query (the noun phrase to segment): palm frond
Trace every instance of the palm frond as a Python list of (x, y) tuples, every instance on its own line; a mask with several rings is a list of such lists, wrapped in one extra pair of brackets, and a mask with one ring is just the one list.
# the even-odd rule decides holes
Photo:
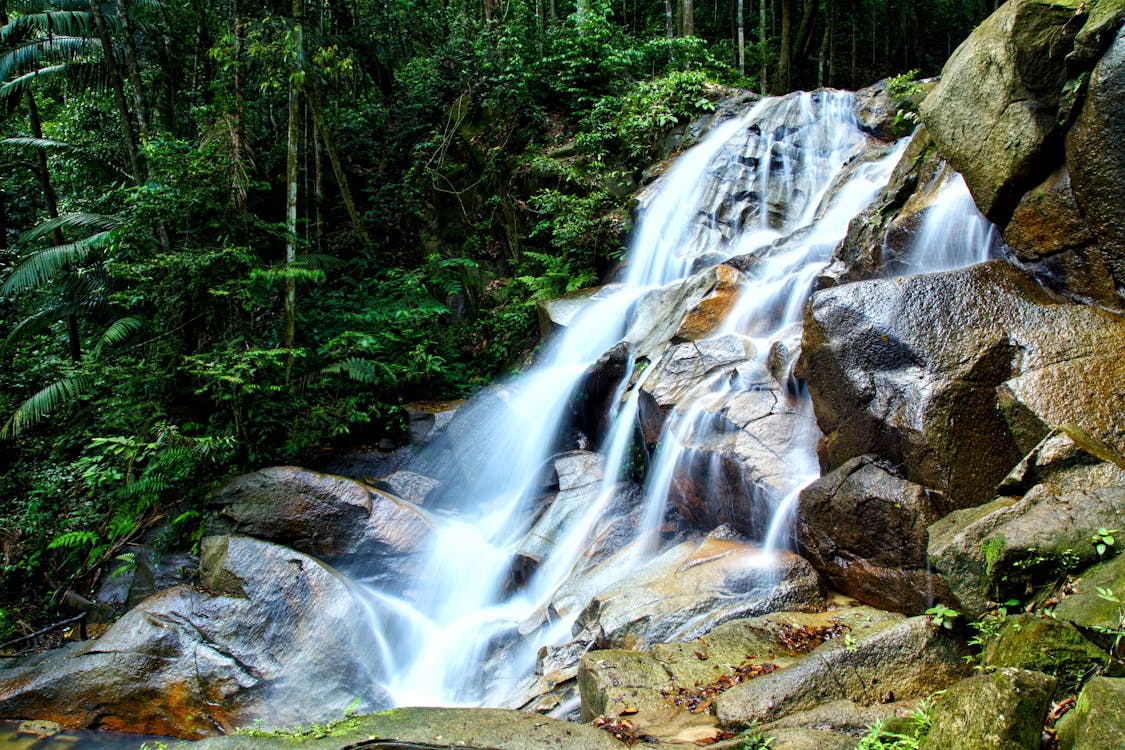
[(102, 231), (71, 243), (46, 248), (35, 253), (21, 263), (12, 273), (0, 289), (0, 295), (6, 296), (23, 293), (36, 288), (55, 277), (62, 271), (75, 265), (85, 259), (92, 251), (103, 248), (109, 243), (110, 231)]
[(14, 74), (36, 73), (48, 63), (53, 64), (76, 61), (96, 53), (98, 41), (86, 37), (76, 36), (61, 36), (47, 39), (34, 39), (13, 48), (0, 57), (0, 79), (7, 79)]
[(68, 65), (63, 64), (52, 66), (44, 67), (0, 84), (0, 101), (9, 101), (22, 95), (38, 78), (51, 76), (67, 72)]
[(18, 436), (21, 432), (38, 424), (60, 408), (73, 402), (90, 391), (92, 386), (92, 379), (85, 375), (75, 375), (55, 381), (34, 394), (20, 405), (0, 430), (0, 439)]
[(148, 321), (139, 317), (131, 316), (117, 319), (105, 330), (95, 348), (95, 352), (100, 352), (104, 347), (116, 345), (130, 339), (145, 329)]
[(11, 19), (4, 27), (0, 27), (0, 44), (8, 43), (12, 40), (34, 36), (59, 37), (90, 37), (92, 29), (89, 11), (59, 9), (43, 10), (40, 5), (39, 12), (26, 13)]
[(26, 243), (46, 236), (52, 233), (57, 229), (75, 229), (108, 231), (121, 227), (124, 222), (122, 218), (114, 215), (87, 213), (68, 213), (45, 221), (21, 235), (19, 242)]
[(0, 139), (0, 145), (27, 148), (69, 148), (71, 144), (46, 138), (20, 137), (12, 137), (10, 138)]

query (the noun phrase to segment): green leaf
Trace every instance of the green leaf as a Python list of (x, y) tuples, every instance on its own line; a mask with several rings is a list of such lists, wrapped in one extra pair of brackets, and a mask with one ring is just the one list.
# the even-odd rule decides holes
[(0, 431), (0, 439), (17, 436), (23, 431), (40, 423), (58, 409), (70, 404), (90, 391), (92, 387), (91, 377), (84, 375), (76, 375), (55, 381), (31, 396), (18, 407)]

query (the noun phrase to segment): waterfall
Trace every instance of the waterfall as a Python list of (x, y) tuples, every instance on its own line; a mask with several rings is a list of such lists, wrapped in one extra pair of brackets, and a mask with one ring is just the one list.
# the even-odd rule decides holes
[[(763, 564), (788, 542), (790, 516), (798, 491), (818, 474), (815, 445), (818, 435), (809, 400), (790, 373), (798, 348), (802, 310), (815, 277), (846, 233), (849, 221), (879, 194), (907, 142), (888, 147), (873, 141), (857, 126), (850, 93), (822, 91), (759, 100), (744, 116), (719, 124), (697, 145), (682, 155), (644, 197), (621, 278), (590, 295), (526, 373), (493, 388), (463, 408), (449, 428), (449, 440), (418, 459), (419, 470), (443, 481), (441, 495), (425, 506), (434, 529), (428, 551), (413, 575), (371, 592), (368, 610), (382, 650), (375, 658), (383, 686), (399, 705), (476, 705), (497, 703), (531, 672), (539, 648), (564, 642), (588, 596), (647, 564), (663, 551), (662, 528), (685, 461), (706, 463), (717, 474), (725, 442), (755, 438), (732, 410), (736, 401), (766, 403), (786, 426), (773, 458), (785, 471), (766, 475), (755, 486), (752, 538), (763, 547)], [(678, 291), (727, 261), (738, 270), (738, 296), (717, 328), (692, 343), (677, 344), (667, 321), (647, 319), (642, 312), (656, 299), (675, 300)], [(552, 456), (577, 447), (570, 422), (576, 396), (597, 363), (623, 342), (623, 375), (614, 387), (597, 453), (567, 454), (587, 467), (592, 480), (578, 487), (553, 479)], [(631, 467), (645, 446), (637, 440), (638, 411), (674, 368), (683, 345), (716, 367), (666, 399), (667, 415), (640, 488), (629, 485)], [(939, 227), (961, 210), (963, 183), (952, 177), (929, 213)], [(612, 564), (593, 564), (607, 558), (596, 547), (610, 529), (615, 529)], [(545, 487), (553, 484), (554, 501), (544, 508)], [(521, 575), (516, 561), (534, 558)], [(918, 242), (935, 243), (922, 228)]]

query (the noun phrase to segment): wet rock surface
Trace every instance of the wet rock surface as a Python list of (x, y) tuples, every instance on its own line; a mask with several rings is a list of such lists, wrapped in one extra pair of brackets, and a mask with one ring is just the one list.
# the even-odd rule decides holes
[(896, 476), (892, 468), (871, 456), (862, 456), (850, 460), (801, 491), (797, 516), (797, 541), (799, 551), (828, 581), (833, 588), (871, 605), (918, 615), (935, 602), (949, 599), (944, 581), (929, 571), (927, 526), (943, 516), (945, 501), (940, 495)]
[(304, 724), (336, 718), (355, 702), (369, 710), (388, 705), (389, 699), (376, 688), (363, 665), (376, 648), (353, 586), (330, 568), (299, 552), (250, 538), (219, 536), (204, 540), (200, 589), (179, 585), (147, 599), (116, 622), (99, 639), (43, 656), (39, 665), (0, 671), (0, 710), (4, 715), (48, 719), (67, 727), (94, 727), (196, 739), (264, 719), (281, 724)]
[(1125, 746), (1125, 678), (1094, 677), (1086, 685), (1078, 697), (1075, 707), (1057, 723), (1058, 743), (1060, 750), (1089, 750)]
[(1082, 305), (1060, 303), (1025, 274), (1003, 262), (995, 261), (961, 270), (892, 280), (860, 282), (816, 292), (808, 309), (803, 343), (804, 369), (820, 428), (825, 436), (820, 447), (822, 469), (829, 472), (855, 456), (871, 453), (901, 465), (907, 480), (942, 492), (954, 508), (972, 507), (990, 499), (1000, 481), (1034, 444), (1055, 427), (1071, 421), (1112, 446), (1125, 446), (1125, 394), (1120, 393), (1113, 373), (1125, 359), (1125, 321), (1113, 314)]
[(1054, 678), (1032, 671), (1005, 668), (992, 673), (966, 679), (948, 688), (938, 700), (933, 715), (933, 726), (919, 747), (925, 750), (1036, 750), (1040, 747), (1041, 729), (1055, 684)]

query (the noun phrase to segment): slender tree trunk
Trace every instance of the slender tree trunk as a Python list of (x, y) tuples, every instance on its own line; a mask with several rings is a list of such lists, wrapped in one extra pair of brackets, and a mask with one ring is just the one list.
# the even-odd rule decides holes
[(244, 73), (242, 56), (243, 26), (243, 0), (235, 0), (232, 34), (233, 78), (231, 125), (231, 149), (235, 165), (231, 183), (231, 198), (239, 214), (245, 216), (248, 189), (243, 180), (245, 158), (246, 140), (244, 118)]
[(675, 37), (674, 19), (672, 0), (665, 0), (666, 33), (667, 38), (671, 38)]
[[(289, 84), (288, 103), (286, 193), (286, 264), (291, 270), (296, 261), (298, 236), (297, 229), (298, 167), (298, 143), (300, 126), (299, 111), (299, 90), (296, 82), (292, 77)], [(286, 356), (286, 383), (291, 383), (293, 364), (293, 351), (295, 344), (295, 314), (296, 278), (290, 273), (286, 278), (284, 305), (285, 323), (284, 347), (289, 350)], [(294, 27), (299, 60), (301, 47), (301, 0), (293, 0)]]
[(125, 67), (132, 94), (134, 110), (138, 128), (142, 142), (146, 143), (150, 140), (149, 125), (149, 109), (145, 99), (143, 85), (138, 66), (138, 58), (128, 6), (128, 0), (114, 0), (122, 28), (123, 47)]
[(337, 150), (325, 123), (319, 98), (311, 88), (307, 93), (306, 98), (312, 110), (315, 127), (319, 133), (326, 153), (355, 233), (365, 246), (369, 240), (360, 215), (349, 187), (347, 177), (342, 166)]
[[(50, 178), (48, 156), (45, 148), (36, 147), (35, 171), (42, 192), (47, 213), (50, 219), (57, 219), (59, 215), (57, 196)], [(76, 314), (72, 313), (67, 316), (68, 344), (68, 352), (72, 362), (80, 362), (82, 355), (79, 322)], [(25, 97), (29, 125), (32, 136), (37, 139), (44, 139), (42, 124), (34, 94), (31, 90), (26, 90)], [(60, 228), (56, 227), (51, 234), (51, 241), (57, 246), (64, 244), (65, 238)]]
[(794, 55), (808, 56), (811, 52), (819, 4), (818, 0), (806, 0), (802, 13), (801, 20), (795, 42), (792, 49)]
[(744, 0), (737, 0), (737, 15), (736, 19), (737, 31), (737, 44), (738, 66), (740, 76), (745, 77), (745, 41), (744, 18)]
[(829, 44), (828, 55), (828, 68), (826, 78), (828, 87), (835, 86), (837, 78), (837, 58), (836, 35), (836, 8), (832, 0), (825, 0)]
[(98, 0), (90, 0), (90, 10), (106, 63), (107, 75), (113, 95), (119, 119), (123, 132), (123, 139), (130, 168), (136, 184), (141, 187), (145, 182), (148, 173), (138, 149), (131, 114), (117, 62), (116, 55)]
[(687, 37), (694, 36), (694, 0), (681, 0), (681, 15), (682, 31), (681, 36)]
[(766, 53), (768, 48), (767, 41), (768, 37), (767, 18), (767, 0), (759, 0), (759, 36), (760, 90), (763, 94), (769, 91), (768, 82), (768, 58)]

